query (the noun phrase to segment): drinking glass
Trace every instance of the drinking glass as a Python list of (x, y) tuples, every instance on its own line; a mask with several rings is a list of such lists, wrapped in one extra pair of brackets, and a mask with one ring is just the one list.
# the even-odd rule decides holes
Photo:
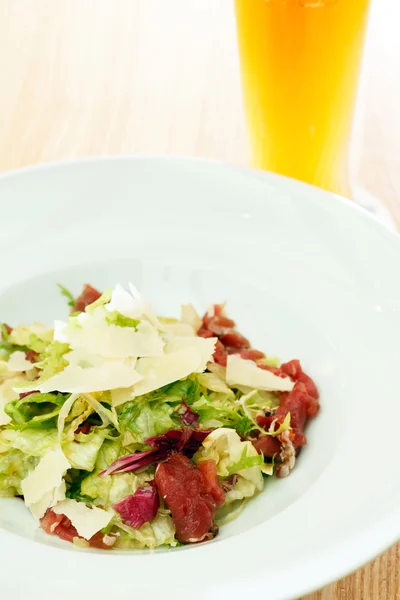
[(253, 166), (302, 180), (347, 197), (351, 197), (349, 178), (349, 144), (370, 0), (235, 0), (238, 38), (245, 111), (251, 145)]

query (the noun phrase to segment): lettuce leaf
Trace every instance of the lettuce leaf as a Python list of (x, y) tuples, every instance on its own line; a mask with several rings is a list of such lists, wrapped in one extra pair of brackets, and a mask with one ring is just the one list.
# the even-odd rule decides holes
[(109, 303), (112, 297), (112, 289), (113, 288), (109, 287), (104, 292), (96, 301), (86, 307), (85, 312), (90, 313), (92, 313), (97, 307), (102, 306)]
[(18, 346), (25, 351), (30, 349), (40, 354), (40, 353), (44, 352), (47, 347), (51, 342), (53, 337), (53, 330), (39, 323), (31, 323), (33, 324), (18, 326), (12, 330), (7, 339), (8, 344), (14, 346)]
[(110, 311), (106, 317), (107, 323), (120, 327), (130, 327), (136, 329), (140, 322), (139, 320), (131, 318), (121, 314), (117, 311)]
[(235, 395), (232, 389), (229, 388), (224, 379), (217, 374), (212, 372), (208, 372), (199, 374), (197, 378), (199, 383), (207, 390), (224, 394), (228, 398), (235, 398)]
[(120, 455), (121, 451), (121, 438), (119, 437), (115, 439), (106, 439), (102, 445), (98, 453), (96, 461), (95, 467), (98, 471), (102, 471), (107, 469)]
[(257, 466), (262, 467), (264, 466), (264, 458), (262, 454), (253, 455), (251, 456), (247, 456), (248, 447), (246, 445), (243, 449), (242, 454), (239, 461), (235, 463), (228, 468), (228, 474), (231, 475), (239, 472), (245, 469)]
[(119, 533), (115, 546), (116, 548), (133, 549), (154, 548), (164, 545), (177, 546), (177, 541), (175, 538), (175, 527), (171, 517), (167, 511), (160, 509), (155, 519), (151, 522), (145, 524), (137, 530), (125, 524), (118, 516), (114, 517), (112, 522), (116, 526), (115, 530)]
[(174, 410), (168, 403), (139, 401), (133, 400), (125, 404), (119, 416), (119, 420), (122, 430), (128, 430), (133, 436), (132, 442), (135, 443), (143, 444), (146, 439), (162, 434), (169, 430), (180, 426), (180, 421), (179, 417)]
[(239, 433), (244, 436), (248, 434), (253, 428), (253, 423), (248, 417), (241, 412), (240, 406), (236, 405), (228, 398), (222, 394), (217, 396), (212, 397), (204, 395), (190, 407), (198, 414), (201, 425), (205, 428), (213, 428), (226, 427), (235, 429)]
[(285, 417), (284, 421), (282, 422), (277, 430), (272, 432), (269, 432), (269, 435), (275, 437), (279, 435), (290, 428), (291, 419), (291, 415), (289, 411)]
[(246, 481), (241, 483), (242, 487), (246, 487), (246, 493), (238, 497), (234, 497), (234, 493), (229, 496), (232, 500), (254, 495), (258, 491), (262, 491), (264, 484), (262, 470), (264, 466), (264, 461), (262, 455), (259, 455), (253, 445), (248, 441), (242, 441), (235, 430), (226, 428), (222, 428), (212, 431), (204, 441), (201, 448), (197, 451), (193, 458), (196, 463), (206, 460), (214, 460), (216, 464), (218, 476), (223, 478), (231, 476), (233, 474), (238, 474), (238, 482), (235, 486), (234, 490), (241, 479)]
[(111, 507), (122, 499), (134, 493), (135, 475), (130, 473), (124, 473), (106, 477), (99, 477), (99, 471), (95, 471), (94, 473), (84, 478), (81, 484), (80, 490), (83, 495), (90, 498), (92, 503), (107, 509)]
[(4, 447), (19, 450), (27, 456), (42, 457), (48, 452), (50, 448), (57, 446), (58, 442), (58, 433), (56, 428), (47, 430), (35, 429), (29, 429), (21, 430), (6, 428), (0, 431), (0, 447)]
[(46, 393), (34, 392), (22, 398), (7, 403), (4, 409), (11, 419), (14, 427), (19, 429), (32, 428), (48, 429), (55, 427), (55, 420), (63, 404), (68, 397), (59, 393)]
[(3, 454), (0, 454), (0, 497), (11, 497), (22, 494), (21, 481), (27, 477), (35, 468), (38, 462), (38, 459), (33, 457), (26, 457), (20, 450), (12, 449)]
[(64, 443), (62, 445), (63, 452), (70, 463), (72, 468), (88, 471), (92, 471), (94, 470), (98, 454), (107, 434), (107, 430), (103, 429), (96, 429), (93, 433), (80, 436), (81, 441), (79, 442), (75, 441)]
[(58, 282), (57, 286), (59, 287), (61, 293), (67, 300), (67, 305), (71, 308), (75, 307), (76, 300), (75, 298), (70, 291), (60, 284)]
[(197, 377), (191, 376), (184, 379), (176, 381), (153, 392), (145, 396), (136, 398), (136, 401), (140, 402), (142, 400), (165, 402), (172, 404), (181, 403), (184, 399), (188, 405), (190, 405), (200, 398), (201, 390)]
[(53, 341), (45, 350), (44, 352), (40, 354), (40, 361), (34, 365), (41, 370), (40, 381), (42, 381), (49, 378), (57, 373), (61, 372), (68, 364), (64, 357), (65, 354), (70, 350), (69, 345), (58, 341)]
[(153, 474), (146, 472), (140, 474), (128, 473), (124, 473), (103, 477), (99, 477), (99, 471), (97, 470), (84, 478), (81, 483), (80, 491), (86, 497), (90, 498), (92, 503), (107, 509), (112, 507), (116, 503), (128, 496), (133, 494), (137, 489), (153, 479)]

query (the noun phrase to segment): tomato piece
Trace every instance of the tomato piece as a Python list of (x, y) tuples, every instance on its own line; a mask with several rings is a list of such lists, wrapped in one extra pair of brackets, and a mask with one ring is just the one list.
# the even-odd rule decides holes
[(90, 285), (89, 284), (85, 284), (83, 289), (79, 297), (77, 298), (74, 306), (71, 310), (71, 312), (84, 312), (85, 308), (97, 300), (101, 295), (101, 293)]
[(216, 503), (217, 507), (222, 505), (225, 499), (225, 495), (223, 490), (219, 482), (217, 474), (216, 463), (214, 460), (205, 460), (207, 461), (202, 461), (197, 464), (199, 470), (203, 477), (204, 485), (206, 492), (210, 493)]
[(215, 530), (213, 524), (216, 508), (216, 504), (213, 497), (206, 489), (203, 477), (198, 468), (186, 457), (180, 453), (176, 452), (171, 454), (167, 461), (158, 465), (154, 479), (157, 489), (169, 508), (176, 528), (176, 536), (179, 541), (185, 543), (195, 543), (213, 537)]

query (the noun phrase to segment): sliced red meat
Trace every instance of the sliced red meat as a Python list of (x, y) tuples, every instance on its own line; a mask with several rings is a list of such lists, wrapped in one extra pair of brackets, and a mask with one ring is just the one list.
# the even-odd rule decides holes
[(45, 514), (40, 523), (41, 527), (45, 532), (49, 534), (53, 534), (56, 528), (62, 521), (65, 517), (62, 515), (54, 513), (50, 508)]
[(243, 350), (239, 352), (240, 357), (246, 360), (249, 360), (256, 361), (265, 357), (264, 353), (258, 350), (254, 349), (246, 349), (248, 350)]
[(280, 405), (276, 412), (277, 422), (282, 423), (288, 412), (290, 412), (290, 423), (293, 435), (292, 443), (296, 449), (306, 444), (306, 438), (304, 434), (304, 428), (307, 420), (310, 398), (305, 387), (302, 383), (297, 383), (291, 392), (287, 393), (282, 393), (280, 399)]
[(316, 386), (313, 380), (303, 371), (299, 360), (293, 360), (286, 363), (282, 364), (280, 368), (282, 372), (290, 376), (293, 381), (300, 382), (304, 384), (306, 388), (309, 395), (317, 400), (318, 400), (319, 394)]
[(253, 445), (260, 454), (262, 452), (265, 457), (271, 458), (275, 455), (279, 455), (281, 448), (281, 444), (279, 440), (275, 437), (268, 435), (261, 435), (257, 440), (253, 441)]
[(293, 380), (297, 380), (298, 375), (303, 372), (300, 364), (300, 360), (295, 359), (285, 363), (283, 363), (280, 368), (286, 375), (290, 376)]
[(227, 363), (227, 356), (228, 356), (227, 352), (222, 343), (218, 340), (217, 340), (213, 357), (215, 362), (220, 365), (226, 367)]
[[(301, 365), (298, 360), (294, 360), (285, 363), (279, 368), (267, 368), (266, 365), (259, 365), (260, 367), (271, 371), (278, 375), (283, 374), (289, 377), (296, 382), (294, 388), (289, 392), (284, 392), (280, 394), (280, 405), (276, 410), (274, 415), (268, 415), (258, 417), (257, 421), (260, 427), (268, 430), (274, 419), (276, 419), (276, 430), (290, 411), (290, 417), (291, 433), (290, 440), (295, 450), (298, 450), (307, 443), (307, 441), (304, 433), (304, 429), (308, 419), (315, 416), (319, 409), (318, 396), (318, 391), (312, 379), (302, 371)], [(269, 452), (269, 447), (276, 448), (276, 443), (280, 443), (278, 439), (268, 436), (261, 436), (253, 444), (259, 452), (262, 451), (265, 456), (272, 456)]]
[[(56, 535), (62, 539), (69, 542), (73, 542), (74, 538), (85, 539), (78, 535), (76, 528), (72, 524), (70, 520), (64, 515), (55, 514), (50, 508), (41, 520), (40, 524), (42, 529), (47, 533)], [(92, 548), (93, 547), (103, 549), (110, 549), (113, 544), (106, 544), (104, 541), (105, 535), (98, 531), (90, 540), (86, 540)]]
[(26, 359), (27, 360), (33, 363), (38, 362), (39, 360), (39, 354), (33, 350), (30, 349), (25, 353)]
[(260, 369), (265, 370), (271, 372), (276, 375), (282, 377), (287, 375), (283, 373), (279, 367), (275, 367), (268, 365), (264, 363), (257, 363), (257, 365)]
[(203, 476), (197, 467), (186, 457), (182, 453), (175, 452), (163, 463), (158, 465), (155, 475), (155, 484), (160, 494), (169, 508), (176, 528), (176, 538), (183, 543), (194, 543), (203, 541), (215, 535), (215, 530), (213, 523), (216, 510), (216, 503), (212, 495), (207, 491)]
[(207, 329), (202, 328), (198, 330), (197, 335), (197, 336), (205, 338), (210, 338), (215, 337), (215, 334), (211, 331)]
[(215, 316), (211, 318), (208, 324), (208, 328), (210, 331), (219, 336), (232, 329), (235, 325), (234, 321), (229, 318), (225, 316)]
[[(316, 400), (318, 400), (319, 396), (319, 394), (316, 386), (313, 380), (308, 375), (303, 372), (297, 377), (297, 382), (304, 384), (306, 388), (308, 395), (312, 398)], [(314, 406), (318, 405), (317, 401), (316, 403), (313, 403)], [(315, 414), (310, 414), (310, 416), (315, 416), (316, 412)], [(318, 412), (318, 409), (315, 411)]]
[(224, 492), (219, 482), (217, 474), (216, 463), (214, 460), (206, 460), (198, 463), (197, 466), (203, 477), (204, 485), (206, 491), (211, 494), (215, 502), (217, 507), (221, 506), (224, 502), (225, 498)]
[(91, 425), (88, 421), (84, 421), (80, 426), (79, 425), (75, 431), (75, 434), (77, 434), (81, 433), (86, 435), (90, 433), (91, 429)]
[(84, 312), (85, 308), (97, 300), (102, 294), (94, 288), (90, 284), (85, 284), (81, 294), (76, 300), (75, 305), (72, 307), (71, 312)]
[[(2, 323), (2, 325), (8, 335), (10, 335), (12, 333), (13, 329), (12, 327), (5, 323)], [(1, 330), (0, 333), (1, 335)]]
[(138, 529), (144, 524), (153, 520), (156, 516), (160, 504), (158, 492), (155, 487), (149, 486), (151, 487), (140, 487), (134, 494), (127, 497), (112, 506), (121, 516), (123, 521), (130, 526), (136, 529)]
[[(204, 315), (202, 322), (202, 327), (198, 330), (197, 335), (206, 338), (217, 336), (219, 338), (215, 346), (214, 361), (222, 366), (226, 366), (228, 354), (234, 354), (250, 348), (250, 341), (235, 330), (235, 322), (224, 314), (224, 305), (214, 305), (212, 309)], [(261, 358), (265, 355), (255, 350), (254, 360)]]
[(238, 332), (234, 330), (230, 330), (230, 331), (222, 335), (220, 338), (221, 343), (226, 347), (234, 348), (238, 350), (242, 350), (250, 348), (250, 343), (248, 339)]
[[(214, 358), (215, 362), (226, 367), (228, 355), (237, 354), (247, 360), (253, 360), (259, 368), (269, 371), (279, 377), (290, 377), (295, 384), (292, 392), (280, 394), (280, 405), (273, 415), (260, 416), (257, 420), (258, 424), (267, 431), (274, 420), (276, 421), (275, 430), (281, 425), (289, 411), (291, 415), (291, 428), (290, 441), (296, 450), (307, 443), (304, 433), (304, 428), (308, 419), (318, 414), (319, 406), (318, 400), (319, 396), (317, 388), (314, 382), (302, 369), (300, 361), (295, 359), (283, 364), (279, 367), (273, 367), (259, 361), (266, 356), (258, 350), (251, 349), (249, 340), (236, 331), (234, 322), (224, 315), (224, 305), (215, 305), (203, 318), (202, 327), (197, 334), (203, 337), (211, 337), (216, 334), (218, 338), (215, 349)], [(267, 457), (271, 457), (275, 454), (280, 454), (281, 444), (279, 439), (267, 435), (261, 436), (253, 442), (254, 446)]]
[(218, 319), (218, 318), (226, 316), (224, 314), (224, 305), (222, 304), (217, 304), (213, 306), (211, 310), (206, 313), (203, 318), (203, 327), (206, 329), (210, 329), (210, 324), (214, 322)]

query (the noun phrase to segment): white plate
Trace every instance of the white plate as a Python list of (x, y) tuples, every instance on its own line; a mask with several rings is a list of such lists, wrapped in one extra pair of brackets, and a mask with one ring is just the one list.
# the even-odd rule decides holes
[(210, 599), (251, 597), (255, 593), (271, 600), (281, 600), (298, 596), (349, 573), (397, 540), (400, 532), (399, 390), (400, 288), (400, 239), (355, 206), (325, 192), (278, 176), (198, 160), (123, 157), (88, 160), (24, 170), (0, 177), (1, 220), (0, 225), (0, 317), (10, 323), (40, 319), (48, 322), (67, 311), (55, 285), (58, 281), (77, 291), (85, 281), (100, 287), (132, 279), (160, 313), (174, 314), (182, 301), (192, 301), (202, 310), (211, 302), (227, 300), (230, 312), (255, 345), (284, 359), (299, 357), (320, 386), (322, 410), (308, 429), (308, 445), (300, 455), (296, 469), (288, 479), (269, 482), (263, 494), (253, 501), (236, 521), (224, 527), (212, 543), (170, 551), (129, 553), (80, 551), (35, 529), (22, 503), (16, 500), (0, 501), (0, 560), (2, 596), (10, 598), (79, 598), (142, 597), (148, 600)]

